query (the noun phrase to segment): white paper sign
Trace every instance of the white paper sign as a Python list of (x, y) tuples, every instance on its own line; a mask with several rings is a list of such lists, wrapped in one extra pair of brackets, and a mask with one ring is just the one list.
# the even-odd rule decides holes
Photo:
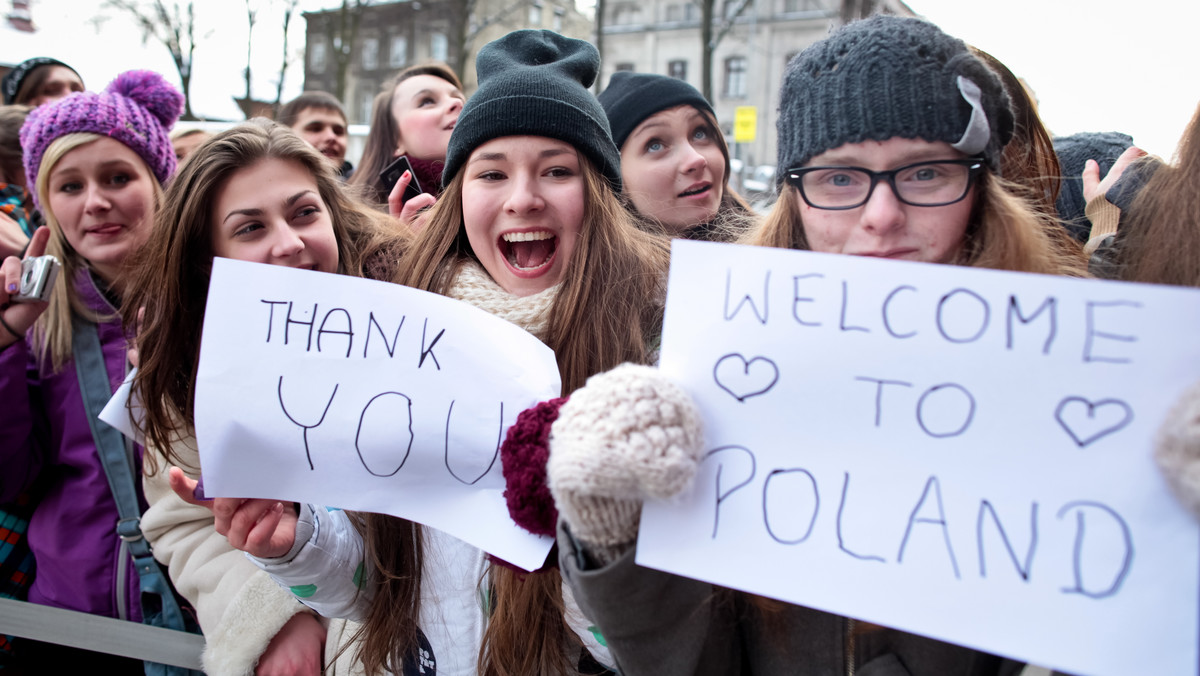
[(1092, 674), (1194, 674), (1198, 671), (1200, 528), (1174, 500), (1152, 459), (1153, 437), (1168, 408), (1200, 375), (1200, 291), (988, 271), (782, 250), (676, 241), (673, 252), (661, 368), (694, 396), (704, 415), (708, 453), (693, 491), (678, 503), (646, 506), (637, 554), (638, 563), (1075, 673)]
[(445, 297), (392, 284), (216, 258), (207, 302), (197, 386), (196, 424), (206, 495), (272, 498), (392, 514), (438, 528), (525, 569), (542, 565), (553, 541), (523, 531), (510, 520), (504, 499), (498, 445), (522, 409), (560, 394), (560, 377), (553, 352), (529, 333), (482, 310)]

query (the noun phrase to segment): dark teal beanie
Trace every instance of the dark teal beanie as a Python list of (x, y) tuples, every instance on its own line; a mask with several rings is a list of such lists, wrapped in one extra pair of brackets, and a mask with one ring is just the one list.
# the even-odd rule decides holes
[(663, 75), (628, 71), (618, 71), (611, 76), (608, 86), (598, 97), (611, 127), (613, 139), (618, 149), (622, 148), (627, 138), (641, 122), (660, 111), (686, 104), (716, 117), (711, 105), (696, 88), (684, 81)]
[(451, 137), (443, 173), (443, 185), (447, 185), (466, 162), (474, 148), (494, 139), (509, 136), (542, 136), (570, 143), (593, 162), (617, 192), (621, 189), (619, 154), (610, 134), (607, 118), (599, 103), (589, 90), (599, 71), (599, 55), (594, 45), (547, 30), (518, 30), (487, 44), (478, 53), (476, 64), (479, 86), (464, 106)]

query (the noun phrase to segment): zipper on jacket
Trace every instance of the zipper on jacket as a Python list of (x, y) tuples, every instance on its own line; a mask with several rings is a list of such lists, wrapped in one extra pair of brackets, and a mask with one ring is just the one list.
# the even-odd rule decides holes
[(117, 563), (116, 592), (116, 599), (118, 618), (122, 620), (127, 620), (127, 595), (128, 591), (126, 582), (126, 578), (128, 569), (128, 562), (130, 555), (127, 548), (127, 543), (121, 539), (119, 549)]
[(846, 617), (846, 624), (845, 657), (846, 672), (846, 676), (854, 676), (856, 668), (855, 660), (856, 660), (855, 650), (856, 646), (855, 633), (855, 625), (856, 621), (852, 618)]

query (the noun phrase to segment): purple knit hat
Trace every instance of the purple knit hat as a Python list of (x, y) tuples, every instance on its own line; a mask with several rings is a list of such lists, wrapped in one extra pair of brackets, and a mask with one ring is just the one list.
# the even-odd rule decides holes
[(24, 164), (29, 187), (37, 205), (36, 181), (44, 152), (53, 141), (66, 134), (84, 132), (107, 136), (121, 142), (139, 155), (161, 184), (165, 184), (176, 168), (176, 159), (168, 133), (183, 110), (183, 95), (158, 73), (144, 70), (122, 72), (102, 93), (84, 92), (73, 94), (56, 102), (38, 107), (30, 112), (20, 132), (20, 140), (24, 153)]

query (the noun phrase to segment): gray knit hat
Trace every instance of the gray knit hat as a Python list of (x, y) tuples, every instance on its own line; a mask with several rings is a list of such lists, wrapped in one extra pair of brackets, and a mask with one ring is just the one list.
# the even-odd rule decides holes
[(620, 149), (628, 137), (642, 121), (661, 111), (686, 104), (716, 117), (711, 105), (696, 88), (684, 81), (663, 75), (628, 71), (618, 71), (611, 76), (607, 88), (597, 97), (608, 118), (616, 146)]
[(549, 137), (570, 143), (591, 160), (617, 191), (621, 188), (618, 150), (613, 142), (603, 109), (589, 90), (599, 71), (599, 53), (591, 44), (547, 30), (518, 30), (489, 43), (479, 50), (476, 63), (479, 85), (462, 110), (450, 139), (442, 181), (446, 186), (462, 167), (474, 149), (486, 142), (500, 137), (526, 135)]
[(781, 183), (788, 169), (804, 165), (812, 157), (845, 144), (896, 137), (946, 142), (967, 155), (982, 155), (993, 171), (999, 173), (1001, 151), (1013, 134), (1014, 121), (1009, 100), (998, 77), (975, 57), (962, 41), (943, 33), (937, 26), (918, 19), (879, 15), (841, 27), (824, 40), (809, 46), (790, 61), (786, 69), (777, 124), (778, 142), (777, 182)]

